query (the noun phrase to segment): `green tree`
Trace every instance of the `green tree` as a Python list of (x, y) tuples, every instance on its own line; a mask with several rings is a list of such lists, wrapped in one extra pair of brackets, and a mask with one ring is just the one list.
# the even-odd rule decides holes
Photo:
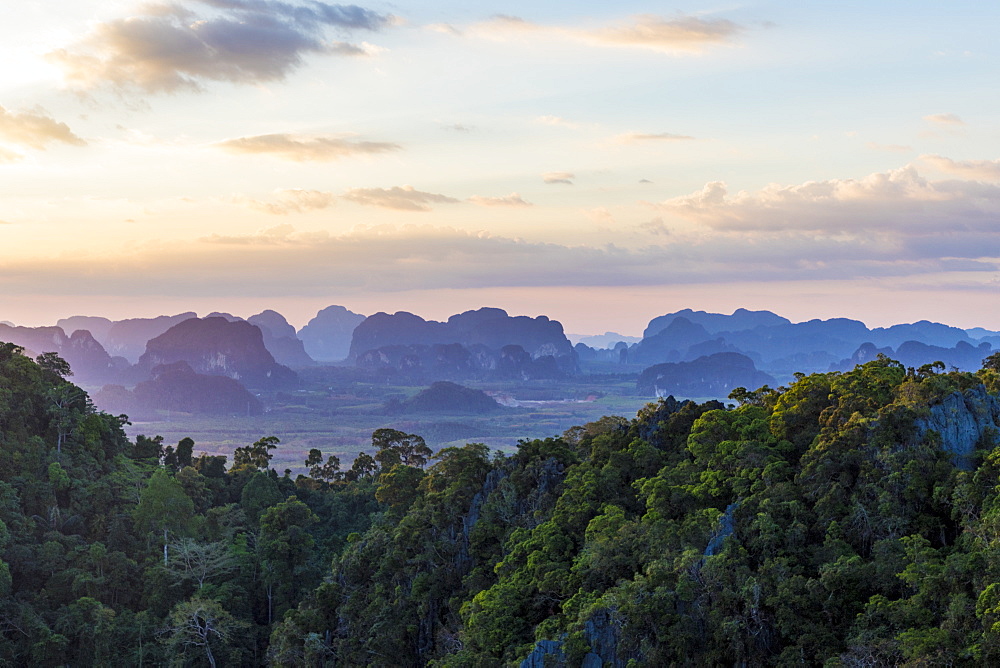
[(309, 451), (308, 456), (304, 463), (309, 469), (310, 477), (328, 482), (335, 480), (342, 476), (340, 472), (340, 462), (339, 458), (333, 455), (329, 456), (325, 464), (322, 461), (322, 452), (314, 448)]
[(432, 453), (421, 436), (407, 433), (392, 428), (381, 428), (372, 433), (372, 443), (376, 450), (375, 459), (383, 470), (391, 469), (393, 465), (398, 464), (420, 468), (425, 466)]
[(268, 623), (273, 622), (276, 606), (281, 611), (288, 608), (313, 581), (315, 574), (311, 568), (312, 549), (315, 541), (308, 530), (319, 518), (302, 502), (293, 496), (267, 509), (261, 517), (258, 544), (268, 603)]
[(175, 659), (185, 665), (187, 653), (191, 651), (204, 655), (212, 668), (217, 665), (216, 654), (230, 643), (233, 635), (246, 625), (237, 620), (215, 600), (194, 597), (189, 600), (176, 605), (171, 612), (168, 620), (165, 641)]
[(269, 467), (273, 455), (270, 451), (276, 448), (280, 441), (276, 436), (267, 436), (258, 440), (251, 445), (238, 448), (234, 451), (233, 460), (233, 469), (265, 470)]
[(136, 530), (149, 533), (162, 533), (164, 565), (168, 562), (169, 532), (184, 533), (194, 513), (193, 501), (185, 494), (182, 486), (164, 469), (157, 469), (147, 484), (133, 513)]

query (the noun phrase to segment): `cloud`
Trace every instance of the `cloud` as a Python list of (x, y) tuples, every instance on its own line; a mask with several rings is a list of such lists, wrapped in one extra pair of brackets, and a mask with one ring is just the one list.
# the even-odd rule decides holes
[(742, 30), (738, 25), (730, 21), (722, 19), (704, 19), (692, 16), (680, 16), (670, 20), (652, 15), (641, 15), (634, 18), (632, 23), (589, 32), (588, 37), (598, 43), (615, 46), (628, 46), (648, 48), (661, 51), (701, 51), (705, 45), (724, 43), (729, 41)]
[(638, 225), (638, 228), (649, 234), (667, 236), (671, 233), (669, 228), (661, 217), (657, 217), (649, 221)]
[(4, 164), (16, 162), (22, 160), (24, 156), (0, 146), (0, 164)]
[(372, 51), (370, 47), (342, 42), (325, 42), (323, 33), (330, 28), (340, 31), (380, 30), (394, 23), (395, 18), (353, 5), (337, 5), (314, 1), (303, 5), (267, 0), (197, 0), (189, 5), (200, 5), (198, 12), (175, 4), (147, 5), (139, 15), (100, 23), (80, 42), (47, 54), (49, 60), (60, 66), (69, 82), (85, 90), (110, 85), (122, 90), (137, 89), (149, 92), (174, 92), (182, 89), (199, 90), (209, 81), (252, 83), (281, 80), (302, 64), (304, 56), (311, 54), (364, 55)]
[(325, 209), (334, 206), (336, 202), (336, 196), (330, 192), (314, 190), (289, 189), (277, 191), (275, 202), (264, 202), (256, 200), (250, 200), (249, 205), (254, 208), (270, 214), (280, 215)]
[(865, 147), (871, 150), (884, 152), (905, 153), (912, 151), (912, 147), (903, 145), (891, 144), (881, 144), (874, 142), (867, 142)]
[(615, 138), (616, 143), (628, 144), (665, 141), (676, 141), (695, 140), (692, 136), (668, 133), (657, 133), (653, 134), (645, 133), (626, 133)]
[(469, 198), (469, 201), (480, 206), (491, 207), (528, 207), (533, 205), (525, 200), (516, 192), (513, 192), (507, 196), (495, 197), (487, 197), (475, 195)]
[[(426, 289), (537, 286), (630, 286), (757, 281), (832, 280), (930, 275), (946, 272), (977, 276), (996, 272), (1000, 250), (1000, 231), (985, 228), (966, 238), (949, 230), (934, 230), (904, 238), (886, 238), (878, 234), (822, 235), (800, 230), (768, 232), (718, 231), (707, 237), (680, 233), (653, 219), (644, 238), (657, 241), (637, 247), (625, 247), (611, 243), (599, 246), (535, 242), (478, 232), (424, 225), (361, 227), (343, 235), (299, 232), (287, 224), (244, 235), (209, 235), (198, 241), (172, 245), (157, 244), (116, 254), (113, 263), (103, 256), (0, 258), (0, 290), (5, 294), (38, 294), (203, 295), (205, 285), (211, 285), (215, 296), (245, 295), (270, 296), (344, 294)], [(133, 280), (140, 271), (143, 281)]]
[(341, 198), (363, 205), (406, 211), (431, 211), (431, 203), (455, 203), (459, 200), (443, 195), (420, 191), (407, 184), (401, 187), (397, 186), (388, 189), (378, 188), (357, 188), (348, 190)]
[(572, 129), (578, 129), (582, 127), (581, 124), (569, 121), (561, 117), (548, 115), (535, 118), (534, 123), (538, 124), (561, 127)]
[[(654, 205), (658, 210), (690, 220), (715, 230), (766, 233), (800, 232), (821, 235), (892, 239), (898, 244), (917, 237), (925, 239), (953, 236), (966, 248), (962, 253), (979, 253), (969, 257), (979, 257), (1000, 238), (1000, 187), (969, 180), (931, 181), (921, 177), (914, 165), (857, 179), (842, 179), (808, 182), (792, 186), (771, 185), (759, 191), (730, 194), (724, 182), (710, 182), (699, 191)], [(985, 247), (974, 247), (987, 239), (992, 241)]]
[(472, 33), (493, 39), (500, 39), (508, 35), (519, 36), (534, 35), (552, 38), (563, 38), (603, 47), (640, 48), (670, 53), (683, 52), (699, 53), (707, 46), (729, 43), (743, 30), (741, 26), (724, 19), (705, 19), (697, 16), (679, 15), (670, 19), (650, 14), (636, 15), (617, 24), (594, 29), (588, 28), (557, 26), (546, 26), (530, 22), (516, 16), (498, 15), (486, 22), (473, 27)]
[(542, 174), (542, 179), (544, 183), (551, 184), (564, 184), (573, 185), (573, 181), (576, 177), (573, 173), (565, 172), (548, 172)]
[(923, 117), (923, 120), (936, 124), (949, 126), (960, 125), (958, 126), (965, 125), (964, 121), (956, 115), (952, 113), (940, 113), (928, 115)]
[(241, 154), (268, 154), (294, 161), (330, 161), (354, 155), (375, 154), (397, 150), (401, 148), (397, 143), (361, 141), (338, 135), (315, 135), (269, 134), (231, 139), (215, 145), (229, 152)]
[(44, 149), (50, 144), (56, 142), (79, 146), (87, 145), (84, 140), (72, 132), (66, 124), (56, 121), (39, 110), (29, 111), (19, 113), (11, 112), (0, 105), (0, 140), (36, 149)]
[(938, 155), (926, 154), (919, 157), (919, 161), (941, 172), (950, 174), (967, 179), (987, 181), (1000, 181), (1000, 160), (979, 160), (957, 161)]
[(607, 207), (597, 207), (592, 209), (586, 210), (584, 212), (588, 219), (597, 224), (602, 225), (608, 225), (616, 223), (614, 216)]
[(465, 133), (471, 132), (475, 129), (471, 126), (456, 123), (443, 126), (446, 130)]

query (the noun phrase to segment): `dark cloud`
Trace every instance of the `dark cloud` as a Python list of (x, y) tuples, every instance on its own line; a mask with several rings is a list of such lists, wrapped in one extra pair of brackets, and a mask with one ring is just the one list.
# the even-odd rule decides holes
[(309, 2), (304, 5), (296, 5), (268, 0), (200, 0), (203, 4), (225, 9), (236, 10), (249, 15), (274, 15), (281, 16), (304, 27), (314, 27), (320, 25), (327, 25), (345, 29), (361, 29), (373, 31), (386, 27), (393, 22), (393, 17), (380, 14), (356, 5), (338, 5), (321, 2)]
[(219, 143), (215, 146), (232, 153), (247, 154), (266, 154), (294, 161), (331, 161), (350, 156), (381, 153), (399, 150), (400, 146), (394, 143), (365, 141), (334, 135), (301, 135), (280, 133), (237, 138)]
[(326, 43), (323, 35), (328, 27), (341, 31), (382, 29), (394, 21), (393, 17), (355, 6), (311, 2), (301, 5), (263, 0), (202, 0), (200, 13), (174, 5), (151, 6), (141, 15), (98, 24), (91, 34), (74, 46), (49, 53), (49, 59), (63, 67), (68, 80), (86, 89), (109, 84), (122, 89), (136, 88), (152, 92), (170, 92), (182, 89), (199, 89), (208, 81), (247, 83), (281, 80), (301, 64), (305, 55), (312, 53), (363, 55), (368, 52), (363, 47), (345, 42)]

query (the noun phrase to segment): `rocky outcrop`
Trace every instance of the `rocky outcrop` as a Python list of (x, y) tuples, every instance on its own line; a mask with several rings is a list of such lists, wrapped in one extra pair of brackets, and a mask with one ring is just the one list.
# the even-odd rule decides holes
[(90, 332), (95, 339), (99, 342), (107, 349), (107, 337), (114, 322), (107, 318), (91, 316), (71, 316), (73, 317), (61, 319), (56, 322), (56, 326), (60, 327), (66, 332), (71, 333), (80, 330), (86, 330)]
[(554, 666), (566, 666), (566, 658), (562, 641), (544, 640), (538, 640), (531, 652), (520, 664), (520, 668), (550, 668)]
[(650, 321), (643, 334), (643, 338), (652, 337), (664, 330), (678, 317), (683, 317), (689, 321), (700, 325), (711, 334), (716, 334), (720, 332), (749, 330), (761, 327), (771, 327), (792, 324), (789, 320), (768, 311), (750, 311), (746, 309), (740, 308), (729, 315), (686, 309), (654, 318)]
[(669, 325), (656, 334), (645, 338), (638, 344), (629, 349), (630, 362), (649, 364), (684, 361), (687, 350), (691, 347), (712, 339), (711, 335), (702, 325), (694, 323), (684, 317), (679, 316), (670, 321)]
[(725, 540), (729, 537), (735, 534), (735, 524), (734, 513), (739, 505), (738, 501), (728, 505), (724, 513), (719, 519), (717, 527), (705, 549), (704, 554), (705, 557), (714, 556), (720, 552)]
[(365, 319), (364, 315), (354, 313), (339, 305), (333, 305), (319, 311), (316, 316), (298, 332), (298, 338), (303, 342), (306, 353), (313, 359), (319, 361), (340, 361), (346, 359), (350, 352), (352, 336), (355, 329)]
[[(591, 649), (580, 660), (580, 668), (600, 668), (604, 667), (623, 668), (627, 665), (627, 661), (619, 656), (618, 648), (619, 640), (618, 630), (612, 618), (612, 612), (607, 609), (599, 609), (584, 623), (584, 636)], [(564, 667), (569, 665), (563, 646), (563, 641), (539, 640), (535, 645), (531, 652), (520, 664), (520, 668), (550, 668), (554, 666)]]
[(983, 360), (994, 352), (992, 345), (984, 341), (975, 346), (965, 341), (959, 341), (954, 347), (946, 348), (912, 340), (903, 343), (896, 349), (889, 347), (878, 348), (872, 343), (864, 343), (851, 357), (831, 366), (832, 371), (848, 371), (858, 364), (866, 363), (876, 358), (878, 354), (883, 354), (902, 363), (904, 366), (916, 368), (939, 361), (943, 362), (948, 369), (952, 367), (965, 371), (975, 371), (981, 368)]
[(756, 369), (753, 360), (744, 355), (736, 353), (718, 353), (689, 362), (657, 364), (646, 369), (641, 373), (637, 382), (637, 389), (641, 392), (658, 396), (677, 395), (687, 397), (726, 397), (736, 387), (754, 389), (776, 382), (772, 376)]
[(193, 311), (170, 316), (160, 316), (153, 318), (142, 318), (128, 319), (114, 322), (108, 331), (104, 343), (106, 349), (111, 355), (124, 357), (131, 363), (136, 363), (145, 350), (148, 341), (162, 334), (172, 327), (184, 321), (198, 317)]
[(349, 356), (355, 360), (373, 350), (385, 349), (394, 346), (428, 346), (458, 344), (470, 350), (480, 345), (489, 351), (499, 351), (507, 346), (519, 346), (533, 359), (552, 357), (559, 369), (566, 373), (574, 373), (578, 370), (575, 353), (560, 324), (543, 316), (532, 318), (525, 316), (510, 317), (503, 309), (484, 308), (452, 316), (445, 322), (429, 321), (407, 312), (398, 312), (394, 314), (378, 313), (368, 318), (355, 329)]
[(440, 381), (434, 383), (428, 388), (402, 403), (400, 408), (403, 413), (424, 413), (428, 412), (478, 415), (499, 411), (502, 407), (492, 398), (482, 391), (469, 388), (447, 381)]
[(183, 360), (174, 363), (155, 367), (152, 371), (153, 378), (140, 383), (131, 391), (119, 385), (109, 385), (94, 394), (93, 399), (96, 405), (103, 410), (115, 414), (123, 413), (135, 418), (151, 417), (159, 411), (171, 411), (205, 415), (260, 415), (263, 411), (260, 401), (237, 381), (223, 376), (198, 374)]
[(239, 320), (231, 322), (221, 317), (201, 319), (189, 319), (173, 327), (147, 343), (146, 351), (140, 359), (137, 368), (148, 374), (157, 366), (182, 361), (187, 362), (196, 373), (228, 377), (239, 381), (248, 388), (273, 390), (297, 387), (297, 375), (290, 369), (277, 363), (264, 345), (261, 329), (247, 322)]
[(501, 351), (494, 351), (480, 344), (467, 348), (459, 343), (426, 345), (422, 344), (405, 345), (390, 345), (370, 350), (358, 356), (355, 363), (358, 368), (388, 372), (400, 375), (413, 382), (425, 382), (437, 380), (518, 380), (559, 379), (566, 375), (560, 368), (555, 358), (551, 355), (534, 358), (518, 345), (505, 346)]
[(918, 341), (926, 345), (947, 348), (953, 347), (960, 343), (970, 343), (971, 339), (966, 331), (958, 328), (926, 320), (922, 320), (915, 323), (899, 324), (886, 328), (876, 328), (871, 330), (870, 340), (878, 346), (898, 347), (909, 341)]
[(278, 363), (290, 367), (304, 367), (314, 365), (314, 361), (307, 353), (304, 347), (304, 343), (297, 337), (295, 329), (287, 321), (283, 315), (272, 310), (266, 310), (249, 318), (246, 321), (256, 326), (261, 330), (265, 346)]
[(971, 470), (975, 449), (983, 447), (993, 447), (1000, 436), (1000, 399), (986, 391), (982, 385), (964, 392), (955, 392), (945, 397), (941, 402), (930, 407), (929, 415), (919, 418), (915, 422), (918, 439), (926, 438), (933, 432), (940, 440), (942, 448), (952, 454), (956, 466), (963, 470)]
[(0, 341), (10, 342), (23, 347), (28, 354), (37, 355), (46, 352), (54, 352), (68, 362), (74, 375), (73, 380), (82, 385), (99, 385), (112, 381), (118, 372), (125, 365), (114, 361), (101, 344), (87, 330), (77, 330), (69, 337), (61, 327), (19, 327), (0, 324)]

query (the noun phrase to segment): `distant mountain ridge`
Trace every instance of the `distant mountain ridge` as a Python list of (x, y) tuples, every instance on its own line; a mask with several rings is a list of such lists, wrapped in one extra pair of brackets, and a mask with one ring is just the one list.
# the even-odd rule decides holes
[(148, 375), (158, 366), (184, 361), (197, 373), (224, 376), (237, 380), (248, 388), (271, 389), (294, 387), (297, 383), (297, 376), (291, 369), (277, 363), (264, 345), (261, 329), (243, 320), (228, 320), (223, 317), (209, 317), (202, 319), (194, 318), (181, 322), (147, 343), (146, 348), (136, 367)]
[(409, 312), (377, 313), (369, 317), (355, 328), (350, 349), (350, 358), (363, 364), (375, 352), (410, 346), (449, 346), (456, 344), (471, 352), (480, 347), (492, 352), (498, 352), (509, 346), (517, 346), (533, 360), (551, 357), (558, 368), (564, 372), (573, 373), (577, 371), (575, 350), (565, 335), (561, 324), (546, 317), (509, 316), (506, 311), (496, 308), (482, 308), (454, 315), (444, 322), (426, 320)]
[(352, 312), (342, 306), (332, 305), (321, 310), (303, 327), (297, 333), (298, 337), (303, 343), (306, 352), (316, 361), (340, 361), (349, 357), (353, 332), (358, 325), (365, 320), (366, 316)]
[(846, 318), (817, 319), (796, 323), (771, 312), (738, 309), (729, 315), (685, 309), (653, 318), (645, 329), (644, 338), (618, 357), (631, 363), (647, 365), (692, 361), (703, 355), (721, 352), (741, 353), (754, 361), (756, 367), (787, 383), (794, 372), (821, 372), (844, 369), (871, 354), (871, 350), (888, 351), (907, 365), (918, 366), (940, 360), (951, 366), (968, 370), (976, 369), (1000, 339), (991, 340), (993, 332), (982, 329), (982, 341), (969, 336), (977, 330), (966, 330), (926, 320), (870, 329), (863, 322)]

